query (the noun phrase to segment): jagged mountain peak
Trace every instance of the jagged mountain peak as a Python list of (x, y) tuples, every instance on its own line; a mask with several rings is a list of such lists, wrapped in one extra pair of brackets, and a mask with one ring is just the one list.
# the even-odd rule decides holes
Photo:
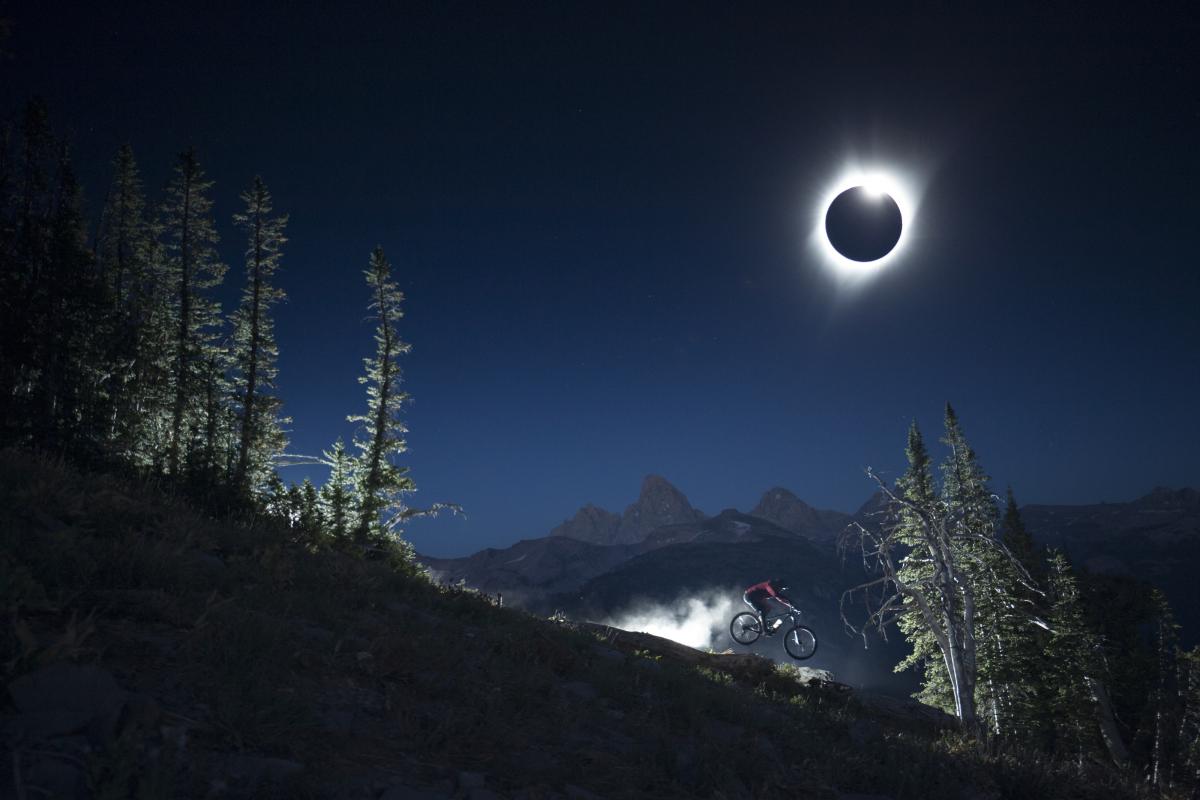
[(784, 487), (777, 486), (767, 490), (750, 514), (774, 523), (785, 529), (812, 539), (825, 540), (835, 538), (849, 520), (850, 516), (841, 512), (817, 509), (809, 505), (792, 492)]
[(648, 474), (642, 481), (638, 498), (619, 515), (591, 504), (583, 506), (575, 515), (552, 530), (550, 536), (563, 536), (597, 544), (634, 544), (643, 541), (648, 534), (659, 526), (702, 520), (705, 515), (692, 507), (686, 496), (665, 478), (655, 474)]

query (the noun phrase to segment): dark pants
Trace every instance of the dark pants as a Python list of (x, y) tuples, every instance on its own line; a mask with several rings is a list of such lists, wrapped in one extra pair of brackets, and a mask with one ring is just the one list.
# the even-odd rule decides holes
[(766, 615), (770, 612), (770, 606), (767, 601), (771, 596), (765, 589), (758, 589), (744, 594), (744, 601), (759, 613), (760, 617), (765, 620)]

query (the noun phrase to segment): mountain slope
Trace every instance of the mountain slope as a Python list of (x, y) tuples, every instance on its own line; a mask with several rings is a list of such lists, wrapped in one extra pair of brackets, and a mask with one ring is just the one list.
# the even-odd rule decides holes
[(0, 450), (0, 586), (10, 619), (0, 638), (0, 731), (7, 756), (0, 760), (0, 787), (13, 797), (140, 797), (573, 800), (592, 798), (757, 798), (796, 792), (833, 800), (865, 794), (955, 800), (972, 796), (1133, 800), (1137, 791), (1113, 775), (1082, 777), (1068, 764), (982, 752), (936, 725), (875, 711), (846, 693), (802, 685), (790, 671), (768, 668), (734, 675), (612, 647), (606, 638), (494, 605), (476, 593), (437, 587), (385, 560), (371, 560), (297, 540), (281, 519), (261, 517), (250, 523), (215, 520), (145, 486), (108, 475), (78, 473), (54, 459)]
[(773, 487), (765, 492), (757, 505), (750, 511), (751, 515), (773, 522), (783, 528), (817, 541), (834, 541), (840, 534), (851, 520), (851, 516), (842, 512), (816, 509), (804, 502), (789, 490), (781, 487)]
[(1195, 565), (1200, 563), (1200, 491), (1193, 489), (1172, 490), (1159, 488), (1140, 498), (1126, 503), (1105, 503), (1081, 506), (1030, 505), (1020, 508), (1027, 527), (1036, 540), (1064, 550), (1075, 563), (1093, 572), (1128, 576), (1150, 582), (1165, 593), (1182, 625), (1181, 640), (1186, 647), (1200, 641), (1200, 592), (1196, 591)]
[(422, 557), (422, 561), (440, 582), (454, 584), (461, 581), (470, 587), (489, 594), (503, 593), (508, 599), (524, 606), (538, 607), (544, 595), (573, 591), (591, 578), (609, 570), (640, 551), (636, 545), (599, 545), (561, 536), (552, 536), (521, 541), (504, 549), (488, 548), (465, 558), (445, 559)]
[[(842, 563), (828, 548), (761, 519), (729, 510), (697, 526), (672, 526), (658, 530), (646, 541), (678, 540), (640, 554), (587, 581), (577, 592), (554, 598), (553, 605), (588, 619), (620, 619), (624, 613), (653, 603), (666, 609), (687, 598), (725, 598), (733, 611), (747, 610), (741, 599), (745, 587), (772, 576), (785, 578), (789, 586), (788, 596), (802, 609), (804, 622), (817, 632), (821, 647), (808, 666), (831, 670), (839, 682), (908, 694), (916, 689), (911, 675), (896, 675), (892, 669), (905, 653), (903, 644), (874, 641), (865, 650), (861, 639), (846, 635), (840, 614), (841, 593), (857, 576), (843, 571)], [(753, 647), (755, 652), (786, 661), (779, 641), (766, 638)], [(714, 648), (721, 649), (732, 646), (726, 630), (731, 614), (718, 620)]]

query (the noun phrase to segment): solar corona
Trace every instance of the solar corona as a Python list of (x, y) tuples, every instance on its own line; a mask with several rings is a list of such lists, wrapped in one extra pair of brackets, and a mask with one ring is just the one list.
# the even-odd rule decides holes
[(892, 262), (905, 250), (913, 222), (915, 207), (911, 191), (896, 175), (880, 170), (868, 171), (850, 168), (829, 186), (818, 205), (812, 238), (828, 265), (844, 278), (868, 277)]

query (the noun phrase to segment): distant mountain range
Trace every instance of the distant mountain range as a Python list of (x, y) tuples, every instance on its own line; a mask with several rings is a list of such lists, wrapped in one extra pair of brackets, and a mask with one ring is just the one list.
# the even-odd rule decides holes
[[(852, 520), (868, 521), (870, 513), (882, 507), (881, 495), (872, 496), (856, 514), (813, 508), (784, 487), (769, 488), (748, 515), (731, 508), (710, 517), (692, 506), (684, 494), (659, 475), (644, 478), (637, 500), (619, 514), (588, 504), (543, 537), (523, 540), (507, 548), (489, 548), (464, 558), (420, 558), (441, 581), (464, 583), (540, 613), (558, 611), (599, 620), (646, 602), (668, 604), (690, 594), (721, 592), (739, 601), (742, 588), (772, 575), (787, 577), (811, 624), (822, 632), (822, 666), (840, 672), (839, 680), (882, 686), (896, 682), (889, 669), (903, 653), (897, 645), (876, 646), (864, 656), (860, 642), (844, 635), (838, 608), (842, 591), (862, 579), (862, 564), (851, 556), (843, 560), (835, 551), (836, 539)], [(1132, 502), (1079, 506), (1030, 505), (1021, 510), (1027, 527), (1039, 542), (1064, 549), (1076, 564), (1094, 572), (1124, 574), (1148, 580), (1165, 591), (1184, 627), (1181, 637), (1185, 644), (1196, 641), (1200, 622), (1200, 592), (1195, 591), (1194, 569), (1200, 564), (1200, 491), (1159, 489)]]
[(1190, 488), (1179, 489), (1157, 488), (1147, 495), (1129, 502), (1072, 506), (1030, 505), (1020, 509), (1026, 526), (1039, 542), (1063, 549), (1075, 564), (1092, 572), (1127, 576), (1147, 581), (1165, 593), (1182, 627), (1180, 638), (1185, 647), (1200, 642), (1200, 592), (1197, 588), (1197, 570), (1200, 566), (1200, 491)]
[(447, 582), (460, 582), (490, 593), (503, 593), (514, 601), (537, 609), (580, 588), (588, 581), (611, 570), (623, 563), (663, 547), (701, 542), (761, 541), (764, 536), (804, 540), (821, 546), (827, 556), (834, 540), (853, 516), (839, 512), (813, 509), (784, 488), (770, 489), (749, 516), (731, 509), (712, 518), (692, 506), (685, 495), (661, 476), (649, 475), (644, 479), (637, 500), (618, 515), (589, 503), (542, 538), (522, 540), (506, 549), (489, 548), (467, 557), (444, 559), (422, 557), (422, 561)]

